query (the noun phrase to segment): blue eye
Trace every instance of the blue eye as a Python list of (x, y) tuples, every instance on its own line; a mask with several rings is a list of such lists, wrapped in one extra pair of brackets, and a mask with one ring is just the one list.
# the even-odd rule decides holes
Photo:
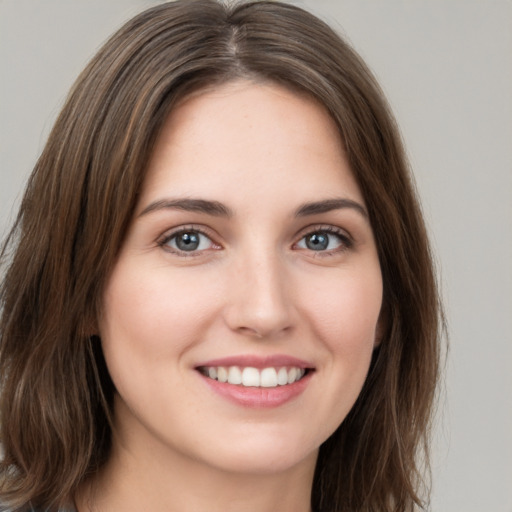
[(196, 230), (186, 230), (174, 234), (164, 240), (161, 245), (177, 252), (193, 252), (206, 250), (212, 248), (213, 244), (212, 240), (204, 234)]
[(348, 238), (340, 234), (326, 230), (321, 230), (309, 233), (302, 238), (298, 243), (297, 246), (302, 249), (306, 249), (318, 252), (323, 251), (331, 251), (350, 246)]

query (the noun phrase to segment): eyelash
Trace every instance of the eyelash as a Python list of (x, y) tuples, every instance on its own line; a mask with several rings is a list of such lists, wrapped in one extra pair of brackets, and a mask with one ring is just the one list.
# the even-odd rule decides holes
[[(339, 247), (329, 250), (314, 251), (313, 249), (309, 249), (309, 251), (313, 253), (315, 257), (326, 257), (341, 253), (342, 253), (353, 248), (354, 242), (352, 238), (343, 230), (334, 226), (326, 225), (315, 225), (307, 228), (307, 231), (302, 234), (300, 240), (293, 245), (295, 246), (304, 240), (309, 236), (321, 234), (326, 234), (329, 236), (334, 236), (338, 238), (339, 243)], [(308, 250), (307, 247), (303, 250)]]
[(201, 250), (186, 251), (175, 248), (169, 247), (169, 243), (180, 235), (191, 234), (197, 234), (206, 238), (210, 241), (212, 245), (216, 246), (215, 249), (222, 247), (215, 243), (211, 234), (204, 229), (196, 226), (189, 226), (181, 227), (163, 236), (162, 239), (157, 242), (160, 247), (165, 250), (174, 254), (176, 254), (182, 257), (196, 257), (201, 255), (201, 253), (205, 252), (205, 249)]
[[(321, 250), (317, 251), (307, 248), (299, 248), (299, 250), (304, 250), (312, 253), (317, 257), (330, 256), (335, 254), (344, 252), (352, 248), (354, 244), (353, 240), (345, 231), (333, 226), (325, 225), (317, 225), (308, 227), (306, 231), (302, 233), (299, 241), (294, 243), (292, 247), (295, 247), (309, 236), (321, 234), (326, 234), (329, 236), (336, 236), (340, 242), (340, 246), (330, 250)], [(179, 228), (163, 236), (157, 243), (162, 249), (182, 257), (197, 257), (209, 249), (186, 251), (175, 248), (169, 247), (169, 243), (180, 235), (191, 234), (197, 234), (207, 238), (214, 247), (214, 249), (219, 249), (222, 247), (215, 243), (211, 234), (203, 228), (191, 225)]]

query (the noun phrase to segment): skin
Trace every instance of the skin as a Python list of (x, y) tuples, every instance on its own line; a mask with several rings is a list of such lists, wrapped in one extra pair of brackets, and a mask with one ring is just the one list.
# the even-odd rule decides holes
[[(239, 81), (189, 97), (170, 114), (157, 142), (136, 212), (104, 294), (104, 314), (98, 323), (106, 361), (117, 390), (115, 401), (115, 430), (113, 454), (103, 470), (78, 498), (79, 510), (268, 512), (277, 510), (310, 511), (310, 494), (318, 448), (341, 423), (353, 405), (366, 378), (373, 349), (379, 340), (382, 281), (376, 246), (362, 196), (348, 164), (336, 126), (323, 108), (313, 101), (274, 84)], [(241, 355), (267, 356), (281, 354), (306, 360), (313, 369), (303, 393), (279, 407), (243, 407), (212, 391), (196, 368), (201, 361)], [(216, 201), (231, 212), (229, 216), (171, 207), (167, 202), (186, 198)], [(199, 249), (184, 253), (177, 248), (176, 230), (202, 231)], [(303, 204), (341, 198), (350, 201), (341, 207), (296, 215)], [(311, 233), (327, 236), (326, 250), (310, 250)]]

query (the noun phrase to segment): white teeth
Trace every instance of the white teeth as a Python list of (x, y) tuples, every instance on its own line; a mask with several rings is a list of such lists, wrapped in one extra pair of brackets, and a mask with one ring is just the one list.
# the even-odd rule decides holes
[(235, 366), (231, 366), (233, 367), (229, 367), (228, 374), (228, 383), (236, 385), (241, 384), (242, 384), (242, 374), (241, 369)]
[(288, 378), (287, 380), (288, 384), (295, 382), (297, 375), (297, 369), (293, 367), (288, 370)]
[(243, 386), (250, 387), (248, 386), (259, 387), (260, 385), (260, 375), (259, 371), (255, 368), (249, 367), (243, 368), (242, 377), (242, 382)]
[(225, 367), (218, 367), (217, 370), (217, 380), (220, 382), (224, 383), (228, 381), (228, 373)]
[(282, 369), (281, 367), (277, 373), (277, 381), (278, 385), (286, 385), (288, 382), (288, 373), (287, 369), (283, 367)]
[(245, 387), (260, 387), (271, 388), (291, 384), (301, 379), (305, 374), (305, 369), (296, 367), (281, 367), (277, 369), (273, 367), (268, 367), (260, 370), (253, 367), (247, 367), (241, 368), (237, 366), (225, 367), (220, 366), (218, 367), (205, 367), (201, 370), (204, 375), (209, 377), (222, 383), (227, 383), (235, 385), (241, 385)]
[(277, 377), (277, 373), (275, 369), (276, 368), (266, 368), (261, 371), (261, 386), (264, 387), (276, 387), (278, 384)]

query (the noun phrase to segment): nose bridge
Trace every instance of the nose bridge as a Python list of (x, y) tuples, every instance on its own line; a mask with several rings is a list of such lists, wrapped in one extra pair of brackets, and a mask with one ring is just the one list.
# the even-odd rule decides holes
[(287, 278), (287, 272), (285, 263), (278, 250), (269, 243), (264, 246), (254, 247), (240, 253), (233, 263), (232, 274), (233, 282), (230, 295), (228, 309), (228, 322), (231, 328), (261, 337), (274, 335), (291, 327), (292, 316), (291, 311), (292, 307), (289, 290), (290, 283)]

